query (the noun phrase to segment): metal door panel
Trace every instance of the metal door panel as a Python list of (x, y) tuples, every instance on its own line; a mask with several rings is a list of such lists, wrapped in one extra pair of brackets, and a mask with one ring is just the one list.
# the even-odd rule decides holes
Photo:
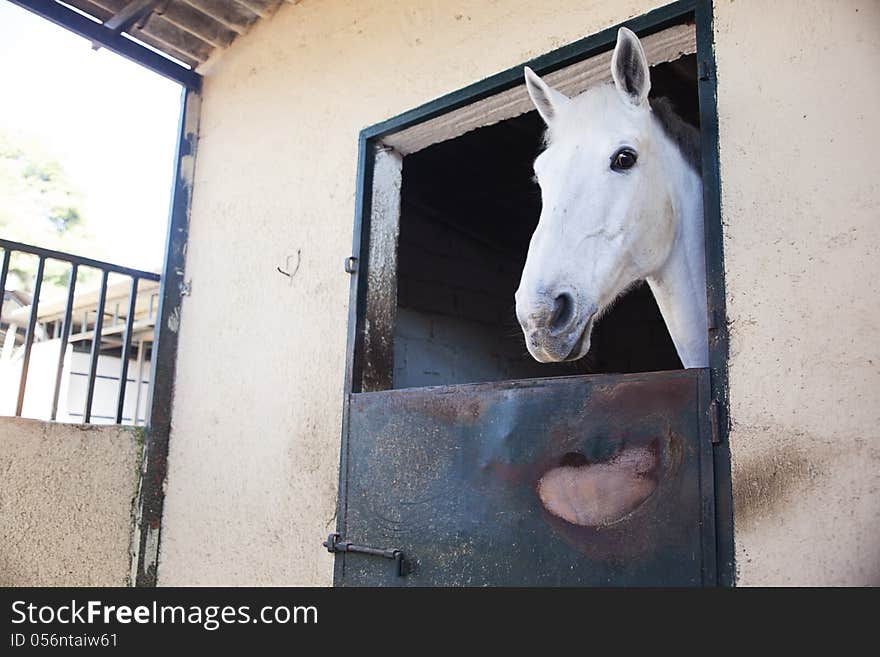
[(708, 369), (618, 376), (584, 376), (351, 394), (349, 402), (345, 487), (340, 528), (343, 540), (359, 545), (402, 550), (411, 572), (401, 577), (388, 559), (349, 552), (337, 554), (337, 585), (427, 586), (710, 585), (715, 583), (714, 503), (711, 441), (708, 432)]

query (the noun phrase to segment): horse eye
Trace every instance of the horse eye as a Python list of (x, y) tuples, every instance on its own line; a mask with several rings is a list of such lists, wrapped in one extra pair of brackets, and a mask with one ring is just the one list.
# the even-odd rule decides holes
[(624, 148), (616, 152), (611, 159), (611, 169), (615, 171), (620, 171), (630, 169), (635, 165), (637, 158), (637, 154), (632, 149)]

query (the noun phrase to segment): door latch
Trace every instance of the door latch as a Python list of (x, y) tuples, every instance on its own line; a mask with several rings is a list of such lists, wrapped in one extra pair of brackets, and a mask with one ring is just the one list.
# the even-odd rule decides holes
[(347, 541), (342, 541), (340, 535), (335, 533), (329, 535), (328, 539), (322, 543), (330, 553), (347, 552), (363, 554), (382, 557), (394, 561), (397, 575), (401, 577), (406, 576), (410, 571), (410, 566), (404, 555), (403, 551), (396, 549), (384, 549), (362, 546), (353, 544)]

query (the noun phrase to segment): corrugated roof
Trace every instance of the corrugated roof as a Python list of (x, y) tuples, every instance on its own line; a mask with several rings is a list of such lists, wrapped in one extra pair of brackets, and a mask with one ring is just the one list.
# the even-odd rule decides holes
[(284, 0), (63, 0), (64, 3), (100, 21), (107, 27), (129, 35), (194, 69), (205, 63), (216, 51), (227, 48), (238, 35), (244, 34), (258, 21), (272, 15)]

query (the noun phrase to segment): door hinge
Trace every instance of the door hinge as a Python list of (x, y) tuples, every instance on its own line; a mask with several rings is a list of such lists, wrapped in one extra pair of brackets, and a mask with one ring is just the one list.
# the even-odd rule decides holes
[(711, 443), (718, 446), (721, 442), (720, 429), (719, 408), (717, 403), (714, 399), (709, 405), (710, 423), (710, 431)]
[(395, 561), (396, 574), (401, 577), (406, 576), (410, 571), (410, 564), (406, 559), (402, 550), (392, 548), (388, 549), (376, 548), (356, 545), (349, 542), (341, 540), (340, 534), (329, 534), (328, 539), (323, 542), (323, 546), (331, 553), (347, 552), (377, 556)]
[(357, 271), (357, 263), (358, 259), (354, 256), (350, 256), (345, 259), (344, 265), (344, 269), (346, 273), (353, 274)]

